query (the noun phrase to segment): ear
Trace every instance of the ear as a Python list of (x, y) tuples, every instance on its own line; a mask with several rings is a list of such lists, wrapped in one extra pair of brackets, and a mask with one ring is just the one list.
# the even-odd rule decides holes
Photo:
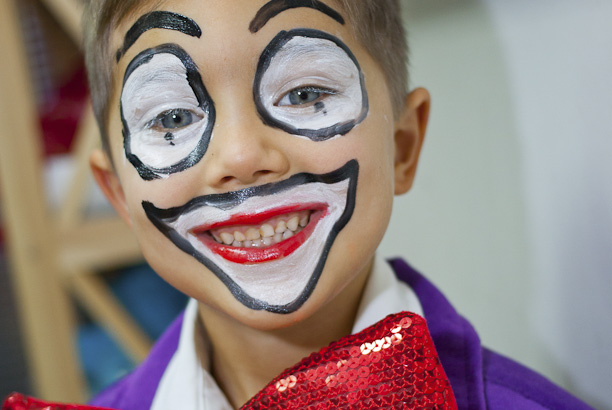
[(131, 221), (124, 193), (118, 177), (115, 172), (111, 161), (106, 154), (100, 149), (95, 149), (90, 156), (90, 166), (95, 180), (102, 191), (111, 204), (123, 220), (131, 227)]
[(429, 114), (431, 100), (429, 92), (423, 88), (417, 88), (410, 93), (406, 98), (403, 109), (395, 125), (395, 194), (398, 195), (405, 193), (411, 188), (415, 176), (419, 158), (425, 135)]

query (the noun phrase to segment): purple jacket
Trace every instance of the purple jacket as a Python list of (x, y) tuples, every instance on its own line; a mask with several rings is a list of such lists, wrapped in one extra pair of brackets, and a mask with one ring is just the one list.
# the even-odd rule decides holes
[[(478, 335), (468, 321), (459, 315), (444, 296), (431, 283), (402, 260), (398, 259), (390, 262), (399, 279), (409, 284), (421, 302), (430, 332), (444, 369), (451, 384), (459, 409), (466, 410), (503, 409), (539, 410), (546, 409), (565, 410), (578, 410), (591, 408), (541, 376), (511, 360), (481, 346)], [(92, 401), (93, 405), (124, 410), (149, 410), (159, 382), (178, 345), (182, 319), (181, 314), (156, 343), (150, 355), (135, 371), (106, 390)]]

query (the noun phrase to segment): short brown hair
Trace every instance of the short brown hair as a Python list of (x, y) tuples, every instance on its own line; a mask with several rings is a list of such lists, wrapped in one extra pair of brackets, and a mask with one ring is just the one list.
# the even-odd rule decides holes
[[(385, 76), (390, 91), (395, 115), (401, 110), (408, 86), (408, 51), (405, 31), (402, 23), (400, 0), (335, 0), (348, 16), (358, 40), (379, 64)], [(111, 32), (129, 17), (144, 8), (155, 9), (162, 1), (160, 0), (87, 0), (83, 18), (85, 58), (89, 79), (93, 109), (101, 132), (103, 148), (110, 155), (108, 132), (108, 118), (110, 94), (113, 87), (112, 72), (113, 52), (110, 48)]]

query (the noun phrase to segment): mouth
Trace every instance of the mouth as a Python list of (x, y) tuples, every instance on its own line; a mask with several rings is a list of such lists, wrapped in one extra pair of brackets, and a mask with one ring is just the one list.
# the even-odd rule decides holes
[(310, 236), (314, 231), (318, 223), (327, 213), (327, 205), (322, 203), (315, 204), (294, 205), (272, 209), (264, 213), (235, 215), (230, 219), (220, 223), (199, 226), (191, 230), (191, 234), (197, 237), (199, 241), (213, 252), (231, 262), (243, 264), (253, 264), (267, 262), (287, 257), (301, 246)]
[(309, 298), (321, 274), (331, 247), (338, 234), (349, 221), (353, 213), (359, 166), (356, 160), (351, 160), (339, 169), (326, 174), (296, 174), (286, 180), (222, 194), (207, 195), (195, 198), (181, 206), (164, 209), (155, 207), (152, 203), (143, 201), (142, 206), (150, 221), (181, 250), (198, 260), (220, 279), (236, 299), (249, 308), (285, 314), (295, 311)]

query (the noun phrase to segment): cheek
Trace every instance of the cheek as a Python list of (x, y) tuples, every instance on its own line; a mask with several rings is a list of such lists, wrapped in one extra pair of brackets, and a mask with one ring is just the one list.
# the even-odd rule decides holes
[(145, 223), (134, 229), (145, 260), (158, 275), (176, 289), (203, 302), (210, 302), (211, 296), (222, 295), (226, 298), (228, 297), (226, 289), (212, 274), (196, 260), (182, 251), (173, 244), (156, 229)]
[(143, 180), (140, 176), (137, 171), (127, 160), (123, 160), (121, 164), (117, 167), (126, 198), (130, 214), (134, 217), (141, 215), (146, 218), (142, 205), (142, 201), (147, 201), (152, 203), (161, 208), (170, 208), (182, 205), (201, 193), (201, 179), (196, 171), (197, 167), (166, 177), (149, 181)]

